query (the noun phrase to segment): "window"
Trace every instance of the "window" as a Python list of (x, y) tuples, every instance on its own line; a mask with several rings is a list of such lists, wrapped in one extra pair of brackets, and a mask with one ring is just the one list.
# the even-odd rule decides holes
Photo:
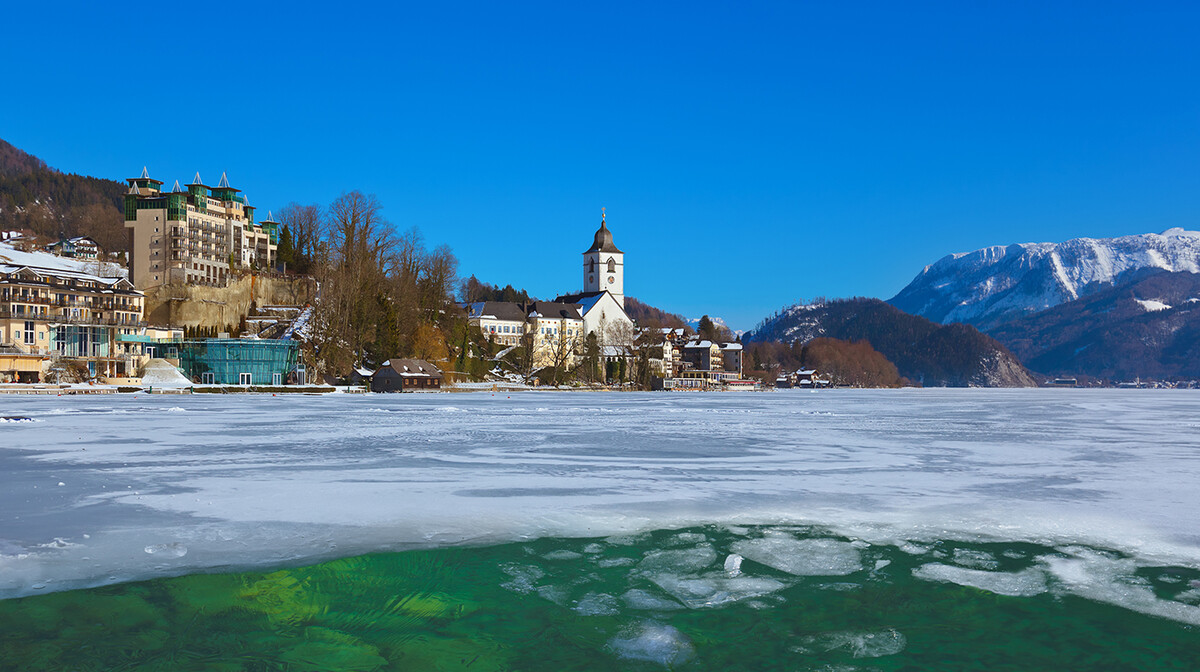
[(610, 274), (616, 271), (616, 265), (615, 258), (610, 258), (607, 263), (607, 269)]
[(272, 373), (272, 381), (273, 385), (277, 386), (281, 385), (282, 381), (282, 375), (279, 373)]
[(34, 331), (35, 327), (33, 321), (25, 321), (25, 336), (24, 340), (27, 345), (31, 345), (34, 343), (35, 337)]
[(252, 384), (252, 373), (239, 373), (239, 384), (244, 386), (248, 386)]
[(215, 384), (215, 374), (212, 372), (205, 372), (201, 374), (201, 382), (204, 384)]

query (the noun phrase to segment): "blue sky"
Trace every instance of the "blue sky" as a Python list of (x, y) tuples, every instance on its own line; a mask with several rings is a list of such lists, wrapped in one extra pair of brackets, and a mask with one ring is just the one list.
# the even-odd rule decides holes
[(6, 7), (0, 137), (66, 171), (123, 179), (147, 167), (160, 180), (217, 179), (222, 170), (263, 211), (294, 201), (323, 204), (352, 188), (378, 195), (396, 227), (419, 226), (429, 245), (448, 243), (459, 257), (461, 273), (549, 297), (581, 287), (581, 260), (605, 206), (617, 245), (626, 251), (626, 292), (672, 312), (718, 315), (739, 329), (802, 297), (893, 296), (924, 266), (947, 254), (990, 245), (1200, 228), (1200, 42), (1194, 38), (1200, 10), (1196, 3), (801, 3), (447, 3), (362, 5), (294, 2), (285, 9), (251, 3), (116, 5), (25, 3)]

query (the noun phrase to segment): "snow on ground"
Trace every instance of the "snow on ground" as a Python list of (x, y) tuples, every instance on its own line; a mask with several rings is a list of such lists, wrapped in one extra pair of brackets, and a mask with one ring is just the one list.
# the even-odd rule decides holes
[(1148, 300), (1134, 299), (1140, 305), (1148, 312), (1156, 312), (1171, 309), (1171, 306), (1158, 300)]
[(193, 382), (185, 376), (174, 366), (165, 360), (161, 359), (152, 359), (146, 364), (142, 382), (144, 386), (168, 388), (179, 388), (192, 386)]
[(127, 277), (127, 270), (115, 263), (92, 260), (79, 260), (43, 252), (25, 252), (17, 250), (8, 243), (0, 243), (0, 266), (28, 267), (53, 271), (92, 275), (104, 278)]
[[(1029, 540), (1069, 549), (1090, 544), (1130, 553), (1122, 562), (1158, 560), (1200, 568), (1200, 516), (1195, 516), (1195, 484), (1200, 476), (1200, 397), (1186, 390), (929, 390), (698, 394), (529, 392), (507, 394), (270, 396), (239, 395), (28, 397), (5, 399), (4, 415), (31, 418), (0, 427), (0, 597), (200, 571), (300, 563), (367, 552), (553, 536), (590, 537), (704, 523), (816, 523), (871, 543), (916, 544), (945, 538)], [(799, 575), (812, 571), (791, 547), (748, 544), (738, 553)], [(1024, 590), (1022, 582), (929, 566), (930, 579), (1000, 586), (999, 592)], [(802, 550), (857, 571), (857, 549), (839, 542)], [(969, 568), (987, 572), (987, 562), (971, 560)]]

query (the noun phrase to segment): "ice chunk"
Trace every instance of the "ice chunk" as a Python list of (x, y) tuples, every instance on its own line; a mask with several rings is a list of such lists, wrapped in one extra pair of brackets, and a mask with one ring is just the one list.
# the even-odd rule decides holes
[(1043, 559), (1050, 572), (1061, 582), (1060, 589), (1088, 599), (1103, 602), (1148, 615), (1156, 616), (1200, 626), (1200, 607), (1180, 601), (1159, 599), (1136, 573), (1137, 567), (1135, 561), (1086, 548), (1059, 549), (1074, 557), (1047, 557)]
[(659, 574), (648, 577), (655, 584), (690, 608), (700, 608), (713, 607), (773, 593), (786, 587), (785, 583), (766, 577), (753, 577), (743, 576), (731, 578), (726, 575), (715, 573), (701, 576), (680, 576), (672, 574)]
[(597, 543), (590, 543), (584, 547), (583, 551), (588, 554), (598, 554), (604, 552), (604, 545)]
[(837, 649), (847, 650), (856, 658), (873, 658), (892, 655), (903, 651), (907, 643), (905, 636), (893, 629), (877, 632), (841, 632), (802, 639), (806, 646), (818, 650), (831, 651)]
[(668, 544), (672, 546), (685, 545), (697, 545), (707, 542), (707, 538), (703, 533), (683, 532), (675, 535), (669, 540)]
[(660, 611), (681, 609), (682, 605), (675, 601), (660, 597), (648, 591), (640, 589), (632, 589), (623, 594), (622, 598), (629, 607), (635, 609)]
[(620, 610), (617, 598), (607, 594), (599, 593), (588, 593), (578, 601), (574, 608), (579, 613), (585, 615), (614, 615), (618, 614)]
[(693, 646), (685, 635), (672, 626), (650, 621), (646, 621), (630, 627), (609, 642), (609, 647), (619, 658), (657, 663), (667, 667), (674, 667), (691, 659), (694, 654)]
[(863, 568), (860, 552), (850, 543), (827, 539), (808, 539), (800, 540), (789, 537), (770, 537), (758, 539), (739, 541), (733, 545), (733, 550), (746, 558), (796, 576), (834, 576), (850, 574)]
[(580, 553), (568, 550), (557, 550), (545, 554), (542, 557), (549, 560), (574, 560), (583, 557)]
[(536, 566), (522, 565), (510, 563), (499, 568), (513, 579), (504, 583), (500, 586), (513, 592), (524, 594), (532, 592), (536, 582), (545, 576), (545, 572)]
[(916, 568), (911, 572), (915, 577), (926, 580), (950, 583), (971, 587), (1006, 596), (1031, 596), (1046, 592), (1047, 588), (1044, 571), (1033, 568), (1014, 573), (1000, 572), (972, 569), (936, 563), (930, 563)]
[(995, 570), (999, 568), (999, 563), (992, 555), (984, 551), (961, 548), (955, 549), (951, 557), (953, 562), (958, 565), (976, 569), (991, 570)]
[(535, 592), (544, 599), (560, 606), (567, 606), (568, 600), (568, 591), (566, 587), (558, 585), (544, 585), (536, 587)]
[(597, 565), (602, 568), (609, 568), (623, 566), (630, 566), (636, 564), (636, 560), (628, 557), (610, 557), (608, 558), (602, 558), (597, 561)]
[(731, 577), (738, 577), (741, 573), (741, 566), (743, 558), (742, 556), (735, 554), (731, 554), (725, 559), (724, 566), (725, 572)]
[(717, 553), (711, 546), (704, 545), (687, 549), (654, 551), (646, 554), (639, 564), (639, 570), (646, 571), (667, 570), (681, 572), (691, 572), (706, 569), (714, 563), (717, 557)]

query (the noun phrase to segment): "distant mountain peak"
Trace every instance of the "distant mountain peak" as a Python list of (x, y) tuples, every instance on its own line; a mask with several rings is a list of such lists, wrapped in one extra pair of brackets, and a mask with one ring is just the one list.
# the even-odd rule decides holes
[(988, 247), (969, 252), (951, 254), (924, 268), (911, 283), (888, 302), (905, 311), (942, 323), (963, 322), (985, 329), (1088, 295), (1142, 272), (1153, 270), (1200, 272), (1200, 232), (1174, 227), (1159, 234), (1149, 233), (1102, 239), (1079, 238), (1059, 243), (1027, 243)]

